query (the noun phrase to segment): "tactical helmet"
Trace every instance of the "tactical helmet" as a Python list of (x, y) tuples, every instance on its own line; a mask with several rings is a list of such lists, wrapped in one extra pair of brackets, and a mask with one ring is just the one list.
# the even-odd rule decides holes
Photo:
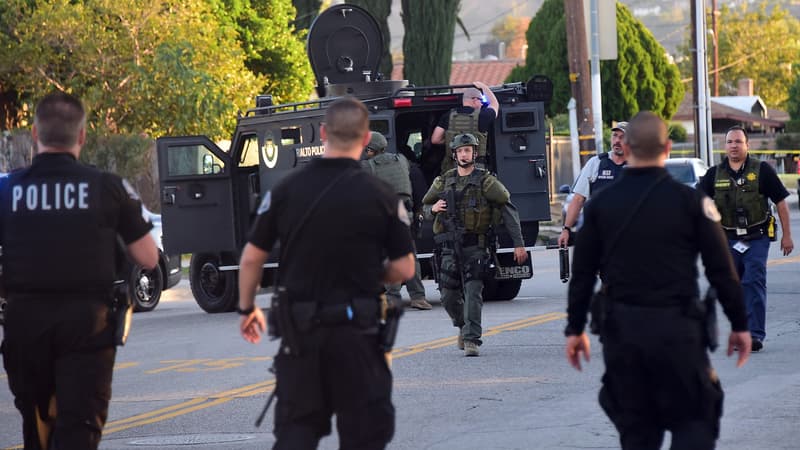
[(454, 151), (460, 147), (469, 145), (470, 146), (477, 147), (479, 144), (477, 138), (473, 134), (465, 133), (455, 135), (450, 143), (450, 148)]
[(386, 139), (383, 134), (379, 132), (371, 131), (370, 142), (366, 145), (366, 150), (370, 150), (376, 153), (380, 153), (384, 151), (388, 144)]

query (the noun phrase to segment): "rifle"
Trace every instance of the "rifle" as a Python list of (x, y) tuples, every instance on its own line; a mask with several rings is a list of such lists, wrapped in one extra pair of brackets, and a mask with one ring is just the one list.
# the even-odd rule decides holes
[(446, 202), (447, 206), (442, 219), (442, 223), (446, 231), (435, 236), (435, 242), (440, 245), (448, 242), (451, 243), (455, 259), (455, 265), (458, 272), (462, 290), (464, 288), (465, 282), (463, 268), (463, 249), (462, 245), (463, 237), (465, 231), (456, 210), (457, 209), (456, 192), (454, 185), (451, 189), (446, 189), (440, 194), (440, 198)]

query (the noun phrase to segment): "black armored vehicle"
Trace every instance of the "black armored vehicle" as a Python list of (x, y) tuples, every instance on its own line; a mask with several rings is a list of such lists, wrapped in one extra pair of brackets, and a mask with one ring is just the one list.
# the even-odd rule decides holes
[[(440, 172), (441, 159), (449, 152), (444, 145), (430, 145), (430, 137), (440, 117), (462, 103), (461, 89), (469, 86), (438, 86), (416, 87), (402, 80), (382, 80), (377, 72), (382, 52), (382, 38), (377, 22), (364, 10), (352, 5), (342, 4), (327, 9), (314, 22), (309, 33), (307, 49), (317, 82), (318, 100), (273, 106), (270, 95), (257, 96), (255, 107), (239, 115), (229, 150), (224, 150), (204, 136), (162, 137), (157, 142), (164, 243), (167, 253), (191, 253), (190, 282), (195, 301), (207, 312), (231, 311), (237, 303), (237, 278), (238, 260), (262, 197), (284, 176), (324, 152), (318, 131), (327, 107), (337, 97), (352, 95), (363, 101), (370, 113), (371, 129), (382, 133), (388, 141), (387, 152), (399, 152), (420, 165), (429, 185)], [(527, 83), (516, 83), (491, 88), (500, 103), (498, 116), (489, 132), (489, 154), (487, 164), (508, 189), (520, 215), (526, 244), (534, 245), (538, 231), (538, 222), (550, 218), (545, 142), (544, 101), (548, 101), (552, 87), (548, 80), (536, 77)], [(497, 269), (495, 279), (486, 282), (484, 298), (488, 300), (509, 300), (517, 296), (522, 279), (531, 278), (533, 271), (530, 261), (520, 267), (513, 262), (510, 239), (500, 229), (498, 233)], [(432, 276), (431, 258), (434, 248), (430, 225), (426, 223), (417, 237), (418, 256), (425, 276)], [(272, 261), (265, 266), (264, 287), (271, 284), (278, 261)]]

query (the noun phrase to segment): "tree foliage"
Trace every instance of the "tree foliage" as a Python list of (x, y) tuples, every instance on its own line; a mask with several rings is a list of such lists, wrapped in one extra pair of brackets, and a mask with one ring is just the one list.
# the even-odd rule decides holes
[(294, 21), (295, 27), (299, 30), (308, 30), (315, 18), (319, 15), (322, 3), (322, 0), (292, 0), (292, 3), (296, 10), (296, 17)]
[[(720, 95), (737, 95), (738, 80), (745, 78), (753, 79), (755, 91), (770, 107), (786, 108), (789, 97), (789, 88), (794, 80), (791, 65), (800, 56), (800, 21), (776, 3), (762, 0), (757, 6), (744, 1), (732, 8), (727, 4), (722, 4), (718, 21), (719, 54)], [(684, 79), (693, 77), (691, 63), (690, 36), (678, 50), (683, 56), (680, 68)], [(709, 57), (712, 55), (712, 41), (707, 44)], [(708, 68), (712, 71), (712, 62), (709, 58)]]
[(449, 84), (455, 28), (457, 17), (460, 7), (460, 0), (439, 0), (434, 2), (429, 0), (401, 0), (402, 10), (401, 15), (405, 30), (403, 42), (404, 64), (404, 78), (417, 86)]
[[(603, 117), (609, 123), (631, 117), (641, 110), (650, 110), (667, 120), (675, 113), (684, 93), (677, 67), (668, 61), (665, 51), (641, 22), (634, 18), (629, 9), (618, 1), (616, 5), (617, 26), (618, 60), (600, 61)], [(508, 81), (524, 81), (534, 74), (547, 75), (554, 83), (553, 99), (548, 106), (548, 114), (553, 115), (565, 112), (571, 93), (567, 55), (566, 30), (564, 15), (564, 5), (562, 0), (546, 0), (531, 22), (527, 31), (528, 51), (525, 65), (517, 68), (509, 76)]]
[(388, 18), (391, 13), (392, 0), (347, 0), (347, 2), (361, 7), (370, 13), (377, 21), (382, 33), (384, 46), (379, 70), (385, 77), (388, 80), (391, 76), (393, 65), (390, 49), (391, 45), (391, 36), (388, 24)]
[(789, 88), (788, 92), (787, 107), (787, 111), (792, 119), (796, 121), (800, 121), (800, 63), (794, 63), (792, 67), (793, 77), (793, 82)]
[(270, 0), (251, 5), (251, 0), (166, 0), (155, 2), (144, 0), (7, 0), (0, 25), (0, 66), (8, 69), (0, 73), (0, 87), (17, 91), (30, 112), (34, 101), (54, 89), (69, 92), (82, 98), (89, 111), (89, 126), (97, 133), (139, 134), (207, 134), (214, 138), (228, 136), (235, 123), (236, 111), (250, 106), (254, 95), (268, 89), (279, 98), (294, 99), (311, 90), (310, 76), (295, 65), (302, 45), (285, 27), (294, 15), (288, 0)]

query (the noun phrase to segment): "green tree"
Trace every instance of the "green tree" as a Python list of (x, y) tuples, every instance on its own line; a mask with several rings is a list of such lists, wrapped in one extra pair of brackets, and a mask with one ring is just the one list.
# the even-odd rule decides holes
[(136, 134), (142, 132), (153, 135), (204, 133), (216, 138), (229, 134), (235, 122), (235, 112), (248, 106), (264, 81), (244, 67), (245, 55), (237, 41), (236, 30), (215, 17), (206, 0), (170, 0), (158, 2), (143, 0), (116, 1), (112, 0), (9, 0), (0, 53), (0, 67), (13, 68), (0, 74), (5, 82), (19, 92), (23, 101), (31, 103), (46, 93), (57, 89), (75, 94), (83, 99), (89, 111), (89, 126), (101, 133)]
[(222, 22), (231, 26), (236, 30), (239, 43), (246, 55), (245, 64), (249, 70), (265, 79), (261, 92), (272, 94), (274, 103), (285, 103), (307, 100), (314, 84), (314, 80), (305, 50), (305, 29), (297, 33), (292, 25), (295, 15), (295, 10), (290, 0), (208, 0), (214, 6), (214, 13)]
[(404, 78), (417, 86), (449, 84), (455, 27), (460, 6), (460, 0), (439, 0), (435, 2), (427, 0), (401, 0), (402, 11), (401, 15), (405, 30), (403, 42), (404, 62)]
[(388, 24), (388, 18), (391, 13), (392, 0), (348, 0), (347, 2), (361, 7), (368, 11), (377, 21), (383, 36), (384, 47), (379, 70), (385, 77), (388, 80), (391, 76), (393, 65), (390, 49), (391, 43), (391, 36)]
[[(650, 110), (667, 120), (675, 113), (684, 93), (677, 67), (668, 61), (665, 51), (641, 22), (634, 18), (629, 9), (618, 1), (616, 7), (617, 25), (618, 59), (611, 61), (601, 61), (602, 114), (607, 123), (631, 117), (640, 110)], [(528, 51), (525, 65), (513, 70), (507, 81), (524, 81), (534, 74), (541, 74), (549, 77), (553, 82), (554, 89), (552, 101), (548, 104), (548, 114), (553, 115), (565, 112), (567, 103), (571, 95), (567, 57), (565, 20), (563, 0), (546, 0), (531, 22), (527, 31)]]
[[(732, 9), (726, 4), (721, 7), (718, 21), (719, 55), (720, 95), (737, 95), (737, 87), (739, 79), (748, 78), (753, 79), (756, 93), (771, 107), (786, 108), (789, 97), (788, 90), (794, 80), (791, 65), (800, 56), (800, 22), (778, 4), (765, 0), (756, 5), (744, 1)], [(683, 57), (680, 66), (681, 72), (684, 78), (692, 78), (690, 42), (688, 36), (686, 42), (678, 48)], [(709, 56), (711, 56), (712, 42), (708, 41)], [(710, 59), (707, 66), (712, 69)]]
[(794, 63), (792, 69), (794, 77), (794, 80), (788, 91), (787, 110), (793, 120), (800, 121), (800, 63)]

